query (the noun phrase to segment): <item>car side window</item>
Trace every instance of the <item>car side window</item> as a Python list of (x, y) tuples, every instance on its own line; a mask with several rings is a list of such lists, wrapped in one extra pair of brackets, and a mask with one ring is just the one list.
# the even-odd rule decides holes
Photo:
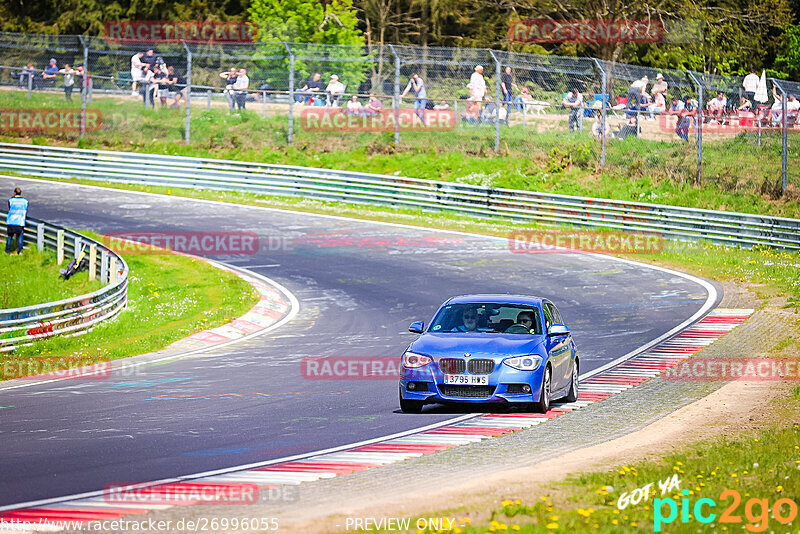
[(564, 324), (559, 312), (554, 304), (550, 303), (549, 304), (550, 305), (553, 318), (555, 324)]
[(549, 332), (550, 327), (553, 323), (553, 318), (549, 303), (544, 303), (543, 310), (545, 318), (545, 327), (544, 331), (545, 333)]

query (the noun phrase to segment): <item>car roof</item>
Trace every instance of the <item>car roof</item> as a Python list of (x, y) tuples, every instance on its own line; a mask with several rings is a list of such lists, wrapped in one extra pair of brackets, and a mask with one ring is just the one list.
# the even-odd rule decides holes
[(539, 306), (548, 299), (534, 296), (503, 294), (474, 294), (472, 295), (463, 295), (450, 298), (444, 305), (456, 304), (475, 303), (509, 304), (531, 306)]

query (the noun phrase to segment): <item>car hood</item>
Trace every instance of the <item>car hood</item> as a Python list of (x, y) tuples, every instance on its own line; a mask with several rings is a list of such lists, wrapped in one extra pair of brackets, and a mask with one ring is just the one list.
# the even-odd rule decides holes
[(464, 357), (464, 353), (470, 353), (472, 357), (486, 357), (491, 358), (517, 356), (531, 354), (542, 341), (542, 336), (532, 336), (516, 334), (448, 333), (426, 333), (410, 344), (408, 350), (434, 358), (449, 357)]

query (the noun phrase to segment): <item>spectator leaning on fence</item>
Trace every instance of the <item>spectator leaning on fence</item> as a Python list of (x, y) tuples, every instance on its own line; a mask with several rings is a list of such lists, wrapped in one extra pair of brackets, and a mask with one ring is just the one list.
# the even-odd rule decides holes
[(692, 122), (693, 118), (696, 114), (696, 102), (688, 95), (684, 97), (684, 105), (682, 109), (677, 112), (679, 118), (676, 127), (676, 133), (680, 139), (688, 142), (688, 132)]
[(244, 110), (245, 109), (249, 85), (249, 78), (246, 69), (242, 68), (237, 72), (236, 83), (232, 86), (235, 93), (235, 100), (239, 110)]
[(46, 86), (55, 86), (55, 82), (59, 72), (56, 59), (55, 58), (51, 58), (48, 65), (44, 70), (42, 74), (42, 78)]
[(69, 64), (65, 64), (63, 68), (57, 71), (64, 76), (64, 88), (65, 96), (66, 100), (71, 101), (71, 95), (74, 87), (76, 72)]
[(32, 63), (28, 63), (21, 71), (19, 77), (19, 87), (25, 89), (29, 88), (29, 83), (32, 89), (37, 89), (37, 81), (38, 72)]
[(132, 91), (131, 96), (138, 96), (137, 88), (139, 83), (143, 81), (143, 73), (142, 68), (143, 64), (142, 59), (145, 53), (140, 51), (132, 55), (131, 60), (130, 72), (132, 81)]
[(22, 252), (24, 239), (24, 229), (26, 221), (28, 206), (28, 200), (22, 197), (21, 189), (18, 186), (14, 191), (13, 197), (8, 200), (8, 212), (6, 220), (7, 230), (7, 238), (5, 250), (6, 255), (12, 252), (12, 248), (16, 248), (18, 254)]
[(185, 78), (176, 72), (174, 66), (168, 66), (168, 77), (170, 85), (170, 94), (173, 98), (173, 102), (170, 107), (173, 108), (180, 108), (180, 102), (186, 92), (186, 82)]
[(716, 98), (710, 100), (707, 107), (711, 117), (712, 124), (718, 123), (723, 124), (727, 105), (727, 99), (723, 92), (719, 91)]
[(469, 84), (467, 86), (469, 90), (469, 101), (477, 102), (479, 107), (481, 102), (482, 102), (486, 93), (486, 83), (483, 74), (483, 68), (481, 65), (477, 65), (474, 70), (470, 78)]
[(404, 91), (400, 96), (401, 100), (409, 91), (413, 91), (415, 97), (414, 110), (416, 114), (424, 125), (425, 121), (425, 111), (427, 104), (427, 95), (423, 80), (419, 76), (417, 73), (413, 73)]
[(364, 112), (366, 115), (373, 116), (380, 114), (383, 108), (382, 103), (375, 94), (370, 94), (368, 103), (366, 107)]
[(521, 92), (514, 100), (514, 102), (518, 111), (524, 111), (524, 106), (528, 103), (533, 102), (533, 97), (529, 93), (528, 88), (523, 87)]
[(143, 101), (145, 108), (154, 106), (154, 100), (153, 95), (155, 87), (152, 81), (154, 78), (154, 73), (150, 69), (149, 64), (145, 63), (142, 68), (143, 75), (141, 83), (142, 87), (140, 91), (143, 97)]
[(569, 131), (582, 131), (583, 103), (583, 97), (577, 88), (573, 88), (563, 99), (562, 104), (566, 107), (570, 108), (568, 123)]
[(152, 82), (157, 85), (157, 95), (161, 103), (161, 107), (165, 107), (167, 104), (167, 98), (169, 95), (170, 83), (169, 78), (167, 73), (162, 71), (161, 66), (156, 66)]

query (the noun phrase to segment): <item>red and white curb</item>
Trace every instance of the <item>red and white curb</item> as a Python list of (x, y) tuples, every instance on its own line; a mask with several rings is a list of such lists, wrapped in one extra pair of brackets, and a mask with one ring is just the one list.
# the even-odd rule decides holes
[[(755, 311), (751, 309), (726, 309), (718, 308), (687, 329), (626, 361), (582, 381), (577, 403), (554, 403), (552, 409), (544, 414), (518, 413), (492, 413), (470, 418), (460, 422), (428, 429), (418, 433), (358, 446), (352, 448), (254, 468), (169, 484), (169, 491), (174, 495), (176, 486), (188, 490), (197, 485), (222, 488), (233, 483), (250, 483), (266, 489), (309, 482), (393, 463), (528, 428), (610, 397), (657, 376), (695, 354), (744, 322)], [(105, 501), (103, 497), (93, 497), (34, 508), (14, 510), (0, 513), (0, 530), (22, 531), (20, 520), (35, 524), (35, 530), (28, 527), (26, 531), (60, 531), (65, 520), (90, 522), (119, 518), (123, 516), (170, 508), (170, 505), (144, 503), (118, 504)], [(223, 336), (235, 335), (229, 330), (214, 329), (208, 332)], [(274, 299), (281, 296), (275, 291), (264, 299)], [(270, 300), (266, 308), (271, 310), (278, 300)]]

